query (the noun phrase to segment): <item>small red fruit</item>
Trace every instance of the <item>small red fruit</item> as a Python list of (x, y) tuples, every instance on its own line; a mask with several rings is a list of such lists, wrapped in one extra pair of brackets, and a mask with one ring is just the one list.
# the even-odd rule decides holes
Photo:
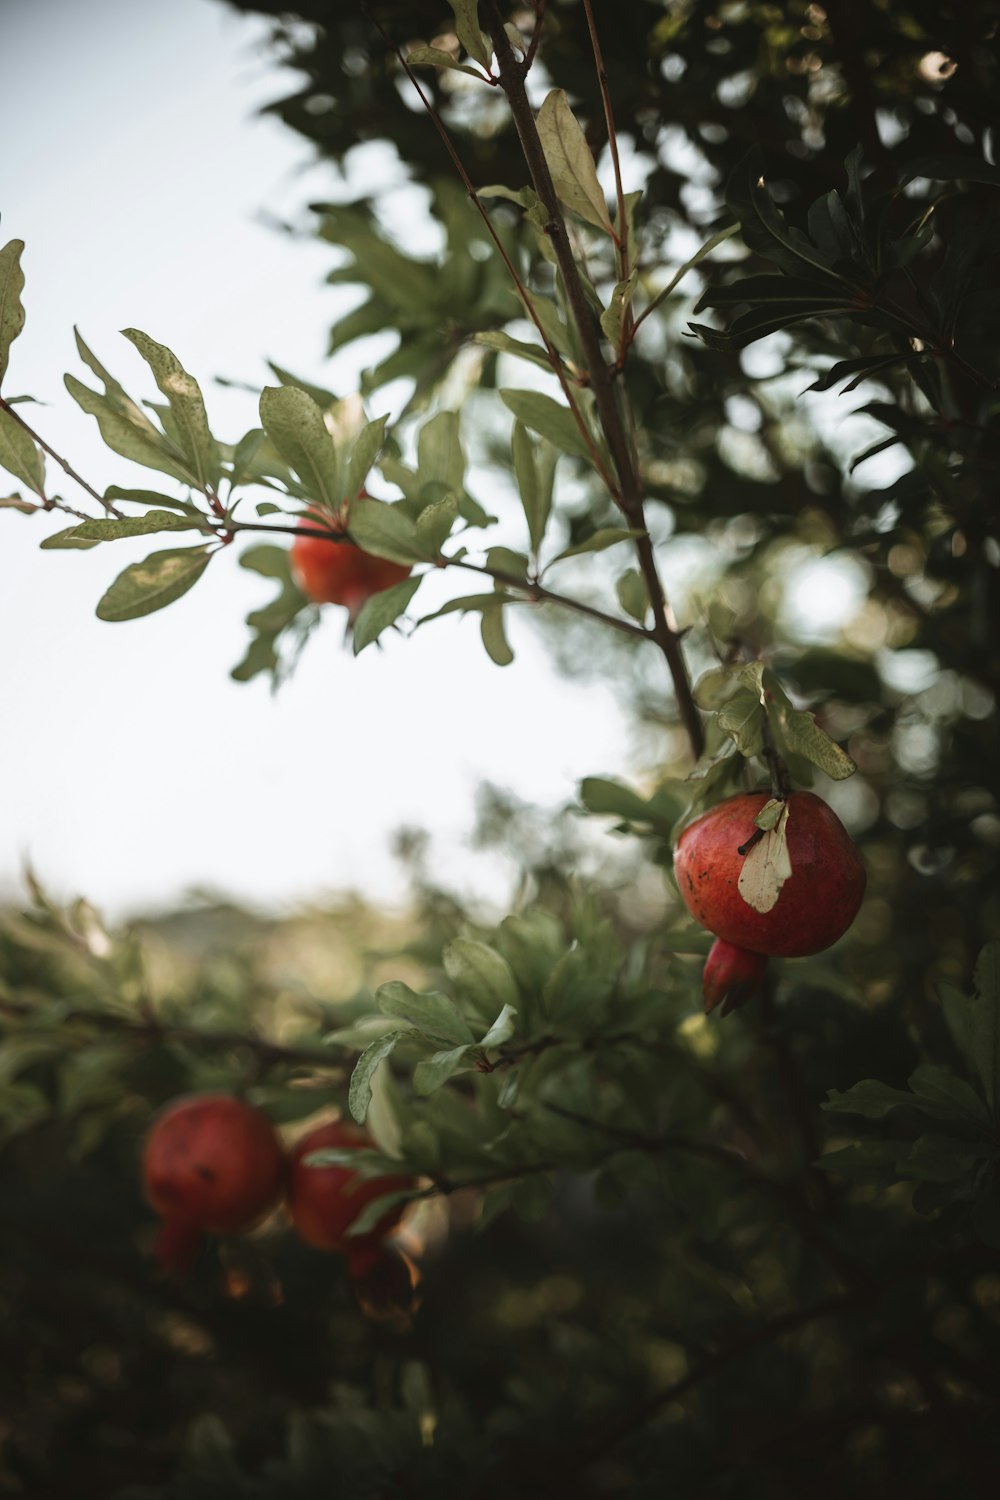
[(284, 1174), (284, 1154), (268, 1117), (254, 1107), (230, 1095), (208, 1094), (181, 1098), (170, 1105), (156, 1118), (146, 1142), (143, 1171), (147, 1199), (164, 1221), (154, 1252), (167, 1269), (184, 1270), (193, 1262), (203, 1232), (232, 1233), (250, 1228), (276, 1204)]
[[(294, 577), (302, 592), (315, 603), (332, 603), (347, 606), (352, 623), (369, 597), (405, 580), (411, 572), (410, 567), (369, 554), (347, 541), (338, 542), (310, 535), (296, 537), (291, 548), (291, 562)], [(304, 518), (303, 525), (327, 527), (331, 524), (329, 516), (312, 513)], [(334, 530), (346, 530), (335, 525)]]
[(362, 1128), (349, 1122), (338, 1121), (315, 1128), (297, 1142), (292, 1153), (288, 1192), (288, 1206), (295, 1228), (303, 1240), (317, 1248), (348, 1253), (353, 1263), (360, 1266), (378, 1241), (395, 1227), (402, 1215), (403, 1205), (390, 1209), (368, 1233), (362, 1236), (348, 1236), (347, 1232), (366, 1205), (382, 1195), (413, 1186), (413, 1178), (403, 1175), (390, 1175), (374, 1178), (363, 1178), (346, 1165), (308, 1167), (305, 1159), (313, 1152), (323, 1149), (371, 1149), (375, 1144)]
[(852, 924), (863, 897), (867, 876), (860, 854), (833, 810), (810, 791), (791, 792), (785, 800), (787, 819), (784, 829), (791, 872), (782, 880), (769, 910), (756, 909), (741, 893), (738, 881), (757, 843), (771, 836), (756, 829), (755, 818), (770, 798), (769, 792), (760, 791), (731, 797), (695, 820), (681, 835), (675, 851), (674, 869), (681, 896), (692, 915), (726, 946), (714, 945), (706, 965), (705, 984), (706, 1007), (710, 1009), (730, 997), (724, 1011), (744, 1002), (760, 984), (764, 966), (753, 960), (761, 955), (792, 957), (816, 954), (834, 943)]
[(706, 960), (703, 976), (703, 989), (706, 1012), (712, 1012), (718, 1005), (724, 1015), (748, 1002), (758, 991), (763, 981), (767, 963), (767, 956), (731, 944), (718, 937), (713, 944)]

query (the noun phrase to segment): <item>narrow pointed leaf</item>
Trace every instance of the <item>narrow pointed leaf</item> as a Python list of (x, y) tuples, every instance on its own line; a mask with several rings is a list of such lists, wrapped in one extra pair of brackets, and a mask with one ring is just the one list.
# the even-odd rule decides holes
[(361, 608), (353, 627), (353, 649), (355, 656), (372, 643), (404, 613), (420, 585), (423, 575), (418, 575), (372, 595)]
[(557, 194), (565, 206), (596, 227), (610, 231), (611, 223), (606, 200), (598, 178), (593, 157), (582, 128), (571, 110), (564, 89), (553, 89), (544, 100), (537, 117), (537, 130)]
[(281, 457), (297, 474), (311, 498), (332, 514), (338, 510), (344, 499), (339, 461), (333, 439), (325, 425), (322, 410), (309, 394), (297, 386), (265, 387), (260, 398), (260, 416), (262, 425)]
[(202, 394), (197, 382), (182, 366), (172, 351), (137, 329), (125, 329), (124, 334), (150, 366), (159, 389), (167, 398), (183, 451), (191, 465), (202, 490), (217, 485), (221, 474), (221, 461), (218, 446), (210, 430)]
[(41, 498), (45, 499), (44, 484), (45, 477), (43, 457), (30, 435), (8, 412), (0, 410), (0, 466), (22, 482)]
[(393, 1031), (381, 1036), (364, 1051), (354, 1069), (349, 1087), (348, 1102), (350, 1113), (359, 1124), (364, 1124), (372, 1096), (372, 1078), (377, 1067), (392, 1051), (405, 1032)]
[(20, 256), (24, 249), (24, 241), (14, 239), (10, 241), (0, 249), (0, 385), (8, 367), (10, 346), (24, 326), (25, 313), (21, 298), (25, 282), (20, 263)]
[(165, 551), (153, 554), (142, 562), (130, 566), (116, 579), (98, 604), (97, 614), (100, 619), (111, 622), (127, 621), (150, 614), (176, 601), (190, 589), (206, 569), (213, 554), (206, 545), (192, 548)]

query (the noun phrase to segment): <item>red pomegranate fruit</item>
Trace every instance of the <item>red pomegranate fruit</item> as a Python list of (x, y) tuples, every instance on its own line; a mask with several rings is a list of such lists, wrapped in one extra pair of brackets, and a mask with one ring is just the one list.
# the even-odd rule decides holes
[(724, 1014), (743, 1005), (755, 995), (761, 986), (767, 966), (767, 956), (731, 944), (717, 937), (710, 950), (703, 972), (703, 990), (706, 1011), (710, 1012), (720, 1005)]
[(388, 1193), (413, 1187), (413, 1179), (403, 1173), (365, 1179), (346, 1165), (308, 1166), (305, 1159), (312, 1153), (322, 1149), (355, 1149), (372, 1148), (374, 1143), (365, 1130), (351, 1122), (337, 1121), (316, 1128), (301, 1138), (293, 1148), (288, 1186), (288, 1207), (294, 1225), (301, 1238), (316, 1248), (346, 1253), (354, 1266), (362, 1267), (380, 1240), (395, 1227), (402, 1215), (402, 1204), (390, 1209), (366, 1235), (348, 1236), (348, 1230), (368, 1203)]
[(772, 831), (763, 831), (754, 824), (757, 816), (772, 799), (766, 790), (734, 796), (706, 812), (683, 831), (675, 851), (674, 871), (682, 898), (696, 920), (719, 938), (709, 955), (704, 979), (707, 1010), (723, 1002), (723, 1012), (745, 1002), (760, 985), (767, 956), (797, 957), (818, 953), (836, 941), (852, 924), (865, 893), (866, 873), (860, 854), (833, 810), (812, 792), (796, 791), (773, 807), (778, 822)]
[(143, 1171), (146, 1198), (164, 1221), (154, 1252), (165, 1268), (179, 1272), (188, 1268), (195, 1258), (203, 1233), (235, 1233), (249, 1228), (265, 1216), (278, 1200), (284, 1174), (284, 1151), (268, 1118), (258, 1109), (230, 1095), (210, 1094), (180, 1098), (165, 1108), (154, 1121), (146, 1142)]
[[(367, 553), (349, 542), (339, 542), (312, 535), (303, 535), (296, 538), (291, 547), (291, 561), (293, 576), (304, 594), (315, 603), (332, 603), (346, 606), (352, 623), (368, 598), (405, 580), (411, 572), (410, 567)], [(312, 513), (303, 518), (302, 525), (330, 527), (330, 516)]]

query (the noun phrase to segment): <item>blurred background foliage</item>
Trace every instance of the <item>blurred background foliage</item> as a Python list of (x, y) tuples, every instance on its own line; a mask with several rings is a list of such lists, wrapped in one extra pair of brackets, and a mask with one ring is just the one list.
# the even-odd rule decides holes
[[(486, 787), (476, 837), (520, 874), (515, 915), (499, 927), (450, 886), (422, 829), (400, 834), (413, 879), (412, 908), (398, 917), (351, 904), (279, 919), (208, 905), (107, 934), (86, 904), (62, 913), (38, 890), (30, 911), (5, 913), (0, 934), (2, 1494), (158, 1496), (634, 1495), (737, 1496), (994, 1493), (1000, 1321), (995, 1040), (963, 1047), (963, 996), (997, 1019), (996, 960), (976, 958), (1000, 934), (998, 404), (995, 122), (997, 4), (594, 0), (616, 119), (638, 185), (643, 296), (649, 301), (713, 233), (738, 219), (741, 227), (645, 319), (627, 363), (658, 558), (696, 673), (758, 654), (859, 765), (850, 782), (814, 778), (864, 850), (870, 885), (858, 922), (832, 953), (779, 966), (763, 1002), (720, 1024), (699, 1015), (699, 947), (669, 881), (670, 835), (691, 796), (685, 747), (657, 660), (574, 616), (539, 620), (562, 667), (615, 682), (648, 769), (634, 787), (593, 779), (575, 807), (547, 815)], [(272, 108), (331, 162), (331, 202), (316, 206), (315, 230), (331, 242), (332, 277), (359, 285), (358, 310), (332, 332), (331, 349), (388, 328), (401, 334), (364, 377), (369, 394), (400, 380), (411, 410), (462, 402), (465, 442), (495, 510), (513, 509), (507, 440), (491, 388), (524, 373), (474, 335), (526, 332), (435, 133), (365, 7), (235, 5), (274, 18), (274, 54), (301, 72), (302, 86)], [(434, 1043), (405, 1036), (373, 1107), (403, 1138), (389, 1144), (436, 1189), (411, 1210), (402, 1239), (422, 1270), (420, 1312), (358, 1307), (339, 1260), (299, 1245), (277, 1218), (253, 1236), (209, 1247), (186, 1284), (163, 1282), (148, 1261), (153, 1224), (136, 1180), (138, 1146), (154, 1108), (191, 1088), (245, 1088), (291, 1135), (320, 1110), (344, 1109), (351, 1065), (387, 1021), (372, 997), (386, 981), (449, 995), (478, 1037), (493, 1021), (464, 982), (454, 943), (486, 944), (494, 997), (517, 996), (518, 1032), (428, 1095), (415, 1093), (411, 1076)], [(451, 71), (420, 74), (476, 185), (524, 185), (524, 162), (494, 92)], [(567, 89), (604, 171), (605, 135), (582, 4), (549, 4), (535, 82)], [(570, 544), (614, 519), (587, 476), (561, 460), (556, 522)], [(445, 5), (371, 0), (393, 43), (453, 46)], [(414, 189), (346, 202), (341, 168), (378, 141)], [(544, 255), (513, 204), (491, 209), (537, 289), (552, 290)], [(566, 564), (567, 592), (606, 601), (616, 573), (604, 554)], [(582, 228), (594, 283), (606, 293), (615, 278)], [(701, 340), (689, 332), (699, 295), (714, 320)], [(842, 1098), (864, 1079), (881, 1081), (862, 1108)], [(798, 287), (804, 242), (824, 252)], [(815, 1159), (849, 1151), (830, 1172)]]

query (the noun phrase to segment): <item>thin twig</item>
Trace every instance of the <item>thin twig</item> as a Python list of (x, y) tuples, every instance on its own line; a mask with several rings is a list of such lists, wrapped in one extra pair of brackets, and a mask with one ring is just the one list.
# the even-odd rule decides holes
[[(122, 514), (92, 486), (31, 427), (9, 402), (0, 396), (0, 409), (10, 417), (63, 469), (65, 473), (98, 502), (108, 513), (120, 519)], [(92, 518), (60, 501), (45, 501), (43, 509), (61, 509), (86, 521)]]
[[(540, 335), (551, 367), (559, 382), (577, 427), (587, 448), (590, 459), (601, 478), (610, 488), (611, 482), (606, 472), (600, 452), (576, 399), (559, 353), (551, 342), (534, 307), (531, 294), (510, 257), (437, 111), (425, 92), (401, 49), (392, 42), (381, 23), (364, 3), (363, 9), (386, 43), (394, 52), (435, 127), (468, 194), (480, 216), (514, 285), (518, 298)], [(523, 71), (527, 70), (528, 62), (526, 58)], [(485, 82), (495, 83), (491, 76)], [(508, 54), (513, 57), (508, 41)]]
[(547, 230), (581, 342), (595, 402), (618, 480), (609, 491), (638, 535), (635, 543), (653, 614), (654, 626), (651, 634), (665, 658), (674, 687), (678, 708), (696, 760), (704, 749), (704, 731), (699, 711), (695, 703), (679, 636), (670, 619), (650, 537), (645, 524), (642, 487), (632, 445), (618, 403), (613, 378), (602, 354), (599, 331), (576, 265), (567, 228), (525, 88), (523, 70), (515, 59), (496, 0), (485, 0), (489, 27), (500, 76), (535, 190), (547, 213)]

